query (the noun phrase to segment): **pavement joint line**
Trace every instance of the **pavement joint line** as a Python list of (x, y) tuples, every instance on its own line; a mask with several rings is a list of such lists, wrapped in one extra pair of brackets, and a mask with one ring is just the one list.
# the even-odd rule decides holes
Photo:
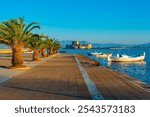
[(84, 68), (82, 66), (80, 62), (76, 56), (74, 53), (74, 55), (75, 59), (79, 68), (85, 82), (89, 92), (93, 100), (104, 100), (103, 96), (101, 94), (98, 90), (94, 83), (93, 82), (90, 78), (88, 74)]

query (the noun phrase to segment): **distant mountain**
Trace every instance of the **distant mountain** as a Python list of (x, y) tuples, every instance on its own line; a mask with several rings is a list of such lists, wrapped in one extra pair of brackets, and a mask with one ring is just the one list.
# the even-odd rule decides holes
[(65, 41), (60, 41), (60, 42), (62, 46), (62, 48), (65, 48), (67, 46), (65, 45), (72, 44), (72, 41), (70, 40), (63, 40)]
[(147, 43), (143, 44), (135, 45), (135, 47), (145, 47), (145, 48), (149, 47), (150, 49), (150, 43)]
[[(128, 44), (123, 44), (109, 43), (92, 43), (92, 47), (94, 48), (98, 48), (98, 47), (103, 48), (107, 47), (105, 48), (110, 47), (150, 47), (150, 43), (140, 44), (136, 45), (138, 44), (130, 44), (126, 45)], [(61, 41), (61, 42), (63, 48), (66, 47), (67, 44), (72, 44), (72, 40), (63, 40), (65, 41)], [(88, 44), (91, 42), (84, 41), (80, 41), (79, 40), (80, 44)]]
[(119, 44), (111, 43), (109, 43), (101, 44), (97, 43), (92, 43), (92, 46), (96, 48), (99, 47), (123, 47), (128, 45)]
[(80, 41), (80, 44), (89, 44), (91, 42), (84, 41)]
[[(104, 44), (96, 43), (91, 43), (93, 48), (102, 47), (117, 47), (128, 46), (126, 45), (121, 44), (109, 43)], [(67, 44), (72, 44), (72, 40), (66, 40), (64, 41), (60, 41), (63, 48), (66, 47)], [(91, 42), (83, 41), (79, 41), (81, 45), (82, 44), (88, 44)]]

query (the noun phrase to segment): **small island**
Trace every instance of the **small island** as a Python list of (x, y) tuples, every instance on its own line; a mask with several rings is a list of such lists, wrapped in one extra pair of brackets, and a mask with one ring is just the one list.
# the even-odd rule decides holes
[(87, 43), (82, 44), (81, 45), (79, 41), (72, 41), (72, 44), (68, 44), (66, 45), (66, 49), (91, 49), (92, 48), (92, 44), (91, 43), (85, 44)]

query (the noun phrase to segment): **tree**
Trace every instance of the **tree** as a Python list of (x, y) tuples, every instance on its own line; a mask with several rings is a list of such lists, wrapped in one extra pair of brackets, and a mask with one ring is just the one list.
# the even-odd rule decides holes
[(61, 48), (61, 45), (59, 41), (55, 40), (54, 45), (53, 52), (54, 54), (58, 53), (58, 49)]
[(41, 53), (42, 57), (47, 57), (46, 52), (47, 47), (48, 47), (46, 39), (47, 39), (47, 35), (46, 37), (43, 33), (42, 35), (41, 33), (40, 38), (42, 41)]
[(39, 61), (39, 52), (41, 49), (43, 44), (41, 39), (39, 35), (37, 34), (33, 34), (32, 38), (31, 39), (27, 41), (27, 47), (28, 47), (33, 50), (33, 61)]
[(22, 53), (22, 49), (24, 46), (26, 41), (31, 39), (31, 37), (30, 32), (34, 29), (38, 28), (39, 30), (40, 26), (37, 24), (39, 23), (33, 22), (28, 25), (26, 25), (23, 18), (16, 18), (2, 22), (0, 22), (0, 39), (1, 37), (0, 43), (3, 43), (8, 45), (11, 46), (12, 50), (12, 67), (23, 67), (23, 60)]
[(46, 41), (49, 51), (49, 55), (52, 55), (53, 54), (54, 44), (55, 44), (57, 40), (54, 38), (50, 38), (48, 36)]

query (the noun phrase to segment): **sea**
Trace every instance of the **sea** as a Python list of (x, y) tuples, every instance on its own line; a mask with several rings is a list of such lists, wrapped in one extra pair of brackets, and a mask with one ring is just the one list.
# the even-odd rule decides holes
[[(150, 48), (113, 48), (111, 49), (60, 49), (60, 51), (65, 51), (67, 53), (78, 54), (82, 54), (91, 58), (100, 62), (101, 65), (105, 67), (109, 67), (115, 70), (128, 74), (130, 76), (140, 80), (148, 84), (150, 84)], [(131, 56), (137, 56), (143, 54), (145, 51), (146, 55), (144, 62), (128, 62), (130, 63), (125, 62), (121, 63), (123, 62), (117, 63), (119, 62), (112, 63), (114, 62), (110, 63), (107, 60), (107, 58), (97, 58), (94, 56), (89, 56), (88, 53), (91, 52), (95, 52), (112, 53), (114, 57), (115, 56), (118, 54), (125, 54)]]

